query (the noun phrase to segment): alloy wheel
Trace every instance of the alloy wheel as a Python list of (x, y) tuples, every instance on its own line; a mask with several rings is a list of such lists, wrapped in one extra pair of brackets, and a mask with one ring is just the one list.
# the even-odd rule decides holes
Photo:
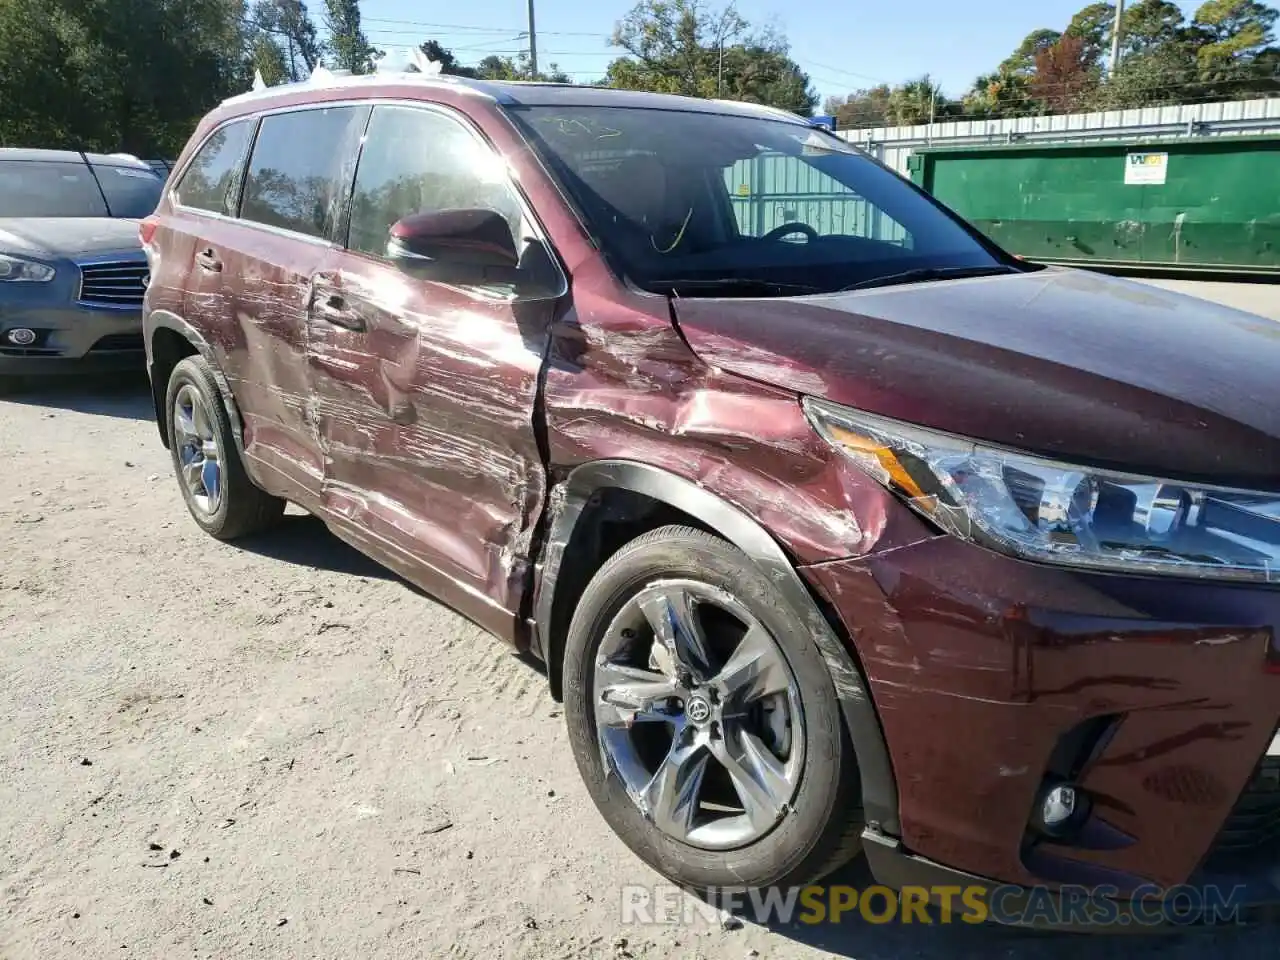
[(185, 383), (176, 394), (173, 416), (181, 479), (195, 508), (207, 517), (218, 511), (223, 495), (223, 468), (221, 452), (214, 431), (214, 422), (204, 398), (195, 386)]
[(593, 700), (598, 739), (606, 770), (615, 774), (646, 818), (671, 838), (698, 848), (721, 850), (751, 845), (773, 829), (786, 813), (798, 787), (804, 760), (804, 723), (796, 680), (778, 643), (746, 607), (724, 590), (690, 579), (654, 581), (632, 597), (615, 616), (596, 654)]

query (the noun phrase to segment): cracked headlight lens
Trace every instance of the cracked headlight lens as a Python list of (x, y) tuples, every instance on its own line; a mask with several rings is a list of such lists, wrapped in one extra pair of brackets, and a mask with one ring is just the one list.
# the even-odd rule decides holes
[(1266, 582), (1280, 580), (1280, 494), (1202, 486), (1057, 462), (874, 416), (809, 397), (803, 403), (811, 423), (826, 440), (864, 470), (948, 533), (1026, 560), (1122, 572)]

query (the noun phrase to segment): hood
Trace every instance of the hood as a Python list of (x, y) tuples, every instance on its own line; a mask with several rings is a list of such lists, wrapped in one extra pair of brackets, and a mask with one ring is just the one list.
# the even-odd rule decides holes
[(138, 220), (118, 218), (0, 218), (0, 253), (27, 254), (38, 257), (76, 259), (84, 256), (112, 252), (141, 252)]
[(774, 299), (676, 299), (673, 307), (680, 329), (695, 352), (708, 363), (728, 371), (877, 414), (1061, 459), (1176, 478), (1280, 490), (1280, 323), (1143, 284), (1075, 270), (1050, 268), (1030, 273), (915, 284), (830, 295)]

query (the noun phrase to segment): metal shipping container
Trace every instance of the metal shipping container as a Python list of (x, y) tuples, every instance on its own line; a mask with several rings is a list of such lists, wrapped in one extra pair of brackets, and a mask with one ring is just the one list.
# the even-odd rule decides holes
[(929, 147), (1116, 140), (1148, 141), (1154, 139), (1209, 138), (1280, 133), (1280, 97), (1238, 101), (1231, 101), (994, 119), (943, 120), (931, 124), (841, 130), (836, 134), (857, 146), (906, 177), (909, 159), (915, 150)]
[(1162, 269), (1280, 274), (1280, 135), (1167, 140), (981, 146), (917, 150), (907, 164), (912, 179), (1008, 250), (1033, 260), (1120, 269)]

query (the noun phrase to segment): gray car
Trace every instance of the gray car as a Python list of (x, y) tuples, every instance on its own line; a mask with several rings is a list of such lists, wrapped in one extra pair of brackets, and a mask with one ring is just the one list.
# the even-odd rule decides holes
[(149, 165), (134, 157), (48, 150), (0, 149), (0, 377), (144, 368), (140, 310), (150, 273), (139, 241), (139, 220), (154, 211), (165, 182)]

